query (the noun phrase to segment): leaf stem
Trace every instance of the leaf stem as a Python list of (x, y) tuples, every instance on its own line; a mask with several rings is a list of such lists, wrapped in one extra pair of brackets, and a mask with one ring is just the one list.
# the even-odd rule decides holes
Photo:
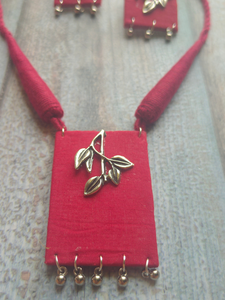
[[(102, 170), (102, 174), (106, 175), (105, 174), (105, 165), (104, 168), (104, 172), (103, 169), (103, 165), (105, 159), (111, 166), (113, 166), (111, 160), (104, 155), (104, 141), (105, 131), (103, 130), (101, 130), (97, 136), (96, 134), (96, 136), (92, 141), (89, 147), (90, 148), (92, 148), (95, 153), (100, 156), (103, 161), (103, 164), (102, 161), (101, 160)], [(96, 140), (100, 137), (101, 135), (101, 152), (97, 151), (94, 145)]]

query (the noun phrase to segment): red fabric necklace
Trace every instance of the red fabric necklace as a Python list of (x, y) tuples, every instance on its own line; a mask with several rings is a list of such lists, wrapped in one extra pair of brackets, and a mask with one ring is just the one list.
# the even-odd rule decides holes
[[(202, 0), (205, 16), (204, 26), (198, 40), (194, 44), (160, 81), (155, 86), (144, 98), (138, 107), (135, 113), (136, 118), (135, 129), (139, 130), (140, 126), (144, 131), (147, 125), (154, 123), (161, 115), (175, 94), (186, 75), (196, 56), (206, 41), (210, 27), (210, 12), (208, 0)], [(29, 100), (41, 119), (45, 122), (52, 123), (57, 130), (61, 130), (66, 127), (63, 121), (61, 120), (63, 116), (63, 110), (59, 102), (46, 84), (38, 74), (20, 48), (10, 32), (5, 26), (3, 19), (3, 14), (1, 2), (0, 3), (0, 32), (7, 42), (11, 58), (17, 69), (23, 88), (28, 96)]]
[[(66, 126), (62, 120), (63, 110), (59, 102), (46, 84), (40, 77), (19, 47), (12, 35), (4, 24), (2, 7), (0, 1), (0, 32), (7, 42), (11, 58), (16, 67), (23, 87), (32, 105), (42, 120), (53, 125), (57, 129), (53, 167), (46, 255), (46, 264), (56, 264), (60, 274), (59, 264), (73, 265), (74, 262), (83, 265), (99, 265), (99, 257), (104, 260), (104, 264), (109, 266), (125, 264), (129, 266), (138, 266), (145, 265), (151, 267), (158, 267), (158, 258), (154, 216), (154, 208), (148, 159), (146, 134), (144, 131), (140, 137), (136, 131), (108, 132), (106, 138), (104, 130), (99, 133), (91, 131), (87, 132), (67, 131), (63, 136), (60, 131), (66, 131)], [(202, 0), (205, 13), (204, 27), (198, 40), (144, 98), (135, 113), (137, 119), (135, 123), (135, 130), (143, 129), (145, 131), (147, 126), (158, 119), (175, 94), (186, 75), (194, 59), (200, 50), (207, 38), (210, 27), (210, 12), (207, 0)], [(81, 165), (86, 165), (87, 171), (92, 172), (91, 178), (87, 177), (87, 172)], [(97, 149), (96, 141), (101, 138), (100, 149)], [(80, 218), (80, 210), (82, 215), (87, 216), (85, 220)], [(126, 235), (121, 234), (121, 225), (125, 231)], [(122, 155), (117, 155), (117, 145)], [(100, 163), (102, 174), (98, 175)], [(93, 194), (87, 199), (86, 194)], [(74, 167), (74, 157), (75, 153), (75, 170)]]

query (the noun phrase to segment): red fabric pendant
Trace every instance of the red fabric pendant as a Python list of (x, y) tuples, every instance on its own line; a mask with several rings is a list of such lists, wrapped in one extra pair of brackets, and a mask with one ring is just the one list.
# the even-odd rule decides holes
[(136, 18), (134, 23), (133, 28), (141, 28), (146, 29), (151, 28), (154, 20), (156, 21), (155, 29), (161, 30), (165, 30), (168, 28), (172, 28), (174, 23), (177, 26), (174, 28), (174, 32), (177, 32), (178, 28), (177, 9), (177, 0), (169, 0), (165, 8), (158, 6), (153, 10), (147, 14), (143, 14), (142, 9), (143, 9), (144, 1), (142, 0), (125, 0), (124, 21), (124, 26), (127, 28), (131, 26), (132, 22), (132, 18)]
[(150, 174), (148, 156), (146, 136), (144, 131), (140, 138), (137, 131), (108, 132), (105, 141), (105, 156), (112, 157), (118, 154), (124, 156), (135, 164), (132, 168), (121, 172), (121, 181), (117, 187), (111, 182), (107, 182), (95, 195), (84, 197), (84, 186), (89, 178), (101, 174), (101, 160), (94, 157), (93, 171), (89, 175), (84, 165), (77, 171), (74, 167), (74, 157), (79, 149), (88, 147), (97, 133), (93, 131), (82, 132), (78, 131), (68, 132), (63, 136), (59, 131), (56, 135), (55, 149), (52, 174), (52, 182), (47, 240), (46, 264), (55, 264), (55, 255), (57, 254), (61, 265), (73, 265), (75, 256), (78, 255), (80, 265), (88, 265), (97, 266), (99, 262), (99, 256), (103, 255), (103, 264), (109, 266), (122, 266), (122, 255), (126, 254), (126, 266), (145, 266), (146, 259), (149, 258), (149, 267), (158, 267), (158, 258), (154, 214), (154, 208)]

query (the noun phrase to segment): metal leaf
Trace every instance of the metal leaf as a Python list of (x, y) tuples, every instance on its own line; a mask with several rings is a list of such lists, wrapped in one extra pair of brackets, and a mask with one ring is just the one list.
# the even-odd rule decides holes
[(142, 10), (144, 14), (148, 13), (153, 10), (156, 6), (157, 5), (155, 1), (156, 0), (146, 0), (145, 2)]
[(90, 178), (87, 182), (85, 186), (84, 193), (85, 196), (91, 195), (95, 193), (100, 189), (103, 184), (103, 182), (101, 176), (97, 176)]
[(109, 177), (114, 184), (118, 185), (120, 182), (120, 177), (121, 173), (120, 170), (114, 167), (111, 169), (110, 169), (108, 173)]
[(134, 166), (134, 164), (124, 157), (119, 155), (117, 155), (113, 157), (109, 160), (112, 162), (114, 166), (125, 169), (129, 168)]
[(83, 162), (88, 159), (91, 155), (91, 153), (89, 149), (81, 148), (83, 149), (81, 149), (76, 153), (75, 158), (75, 169), (78, 170)]
[(90, 156), (87, 160), (86, 163), (86, 167), (88, 172), (91, 173), (93, 164), (94, 152), (93, 150), (90, 150), (91, 155)]
[(159, 0), (159, 3), (164, 7), (166, 7), (168, 0)]

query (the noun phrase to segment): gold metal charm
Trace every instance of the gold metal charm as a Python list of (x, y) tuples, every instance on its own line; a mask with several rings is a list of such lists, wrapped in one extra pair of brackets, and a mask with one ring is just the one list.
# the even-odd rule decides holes
[(84, 8), (82, 7), (81, 6), (81, 0), (77, 0), (77, 4), (76, 4), (74, 9), (75, 15), (78, 15), (84, 12)]
[[(88, 148), (83, 148), (78, 151), (75, 156), (75, 169), (78, 170), (84, 162), (86, 165), (87, 172), (91, 172), (94, 158), (94, 153), (101, 157), (101, 170), (102, 174), (100, 176), (96, 176), (89, 179), (86, 184), (84, 190), (84, 195), (86, 196), (91, 195), (97, 192), (104, 184), (106, 181), (110, 180), (116, 185), (120, 184), (121, 173), (120, 169), (126, 169), (130, 168), (134, 166), (134, 164), (124, 157), (119, 155), (114, 156), (111, 158), (107, 158), (104, 154), (104, 138), (106, 134), (104, 130), (101, 130), (95, 137)], [(95, 145), (96, 141), (101, 137), (101, 147), (100, 152), (96, 150)], [(105, 161), (111, 166), (111, 168), (106, 175)]]
[(60, 5), (55, 6), (55, 15), (57, 16), (63, 12), (62, 3), (63, 5), (63, 0), (60, 0)]
[(151, 28), (147, 29), (145, 33), (145, 39), (150, 39), (151, 37), (154, 33), (154, 28), (156, 24), (156, 20), (154, 20)]
[(125, 266), (126, 257), (124, 254), (123, 259), (123, 267), (119, 269), (119, 275), (117, 280), (118, 284), (120, 287), (124, 287), (125, 288), (127, 286), (128, 282), (128, 277), (127, 272)]
[(160, 5), (165, 8), (167, 4), (168, 0), (145, 0), (144, 5), (142, 10), (144, 14), (148, 13), (155, 9), (157, 5), (161, 4)]
[(74, 262), (74, 268), (73, 272), (75, 277), (74, 280), (76, 285), (81, 286), (83, 286), (85, 282), (85, 274), (84, 276), (83, 271), (81, 267), (77, 267), (77, 261), (78, 257), (76, 254)]
[(99, 286), (101, 285), (103, 277), (102, 266), (103, 268), (103, 259), (101, 255), (100, 258), (100, 267), (95, 268), (94, 273), (92, 277), (92, 283), (93, 285), (98, 287)]
[(176, 23), (175, 22), (172, 26), (172, 28), (168, 27), (166, 30), (166, 40), (169, 41), (170, 41), (174, 33), (173, 31), (176, 27)]
[(94, 16), (96, 14), (97, 10), (97, 6), (95, 5), (97, 1), (98, 0), (93, 0), (93, 4), (90, 9), (91, 16), (92, 14)]
[(132, 22), (127, 32), (128, 37), (132, 37), (133, 35), (134, 31), (133, 27), (135, 22), (135, 18), (133, 17), (132, 16), (131, 22)]
[(58, 261), (58, 257), (59, 256), (55, 255), (56, 264), (57, 268), (57, 275), (55, 279), (55, 282), (57, 286), (63, 286), (65, 284), (66, 280), (66, 276), (68, 273), (67, 268), (63, 266), (60, 266)]
[(159, 276), (160, 278), (160, 272), (156, 269), (149, 269), (149, 258), (147, 258), (145, 268), (142, 272), (142, 277), (146, 279), (147, 279), (151, 278), (150, 279), (155, 281), (158, 280)]

